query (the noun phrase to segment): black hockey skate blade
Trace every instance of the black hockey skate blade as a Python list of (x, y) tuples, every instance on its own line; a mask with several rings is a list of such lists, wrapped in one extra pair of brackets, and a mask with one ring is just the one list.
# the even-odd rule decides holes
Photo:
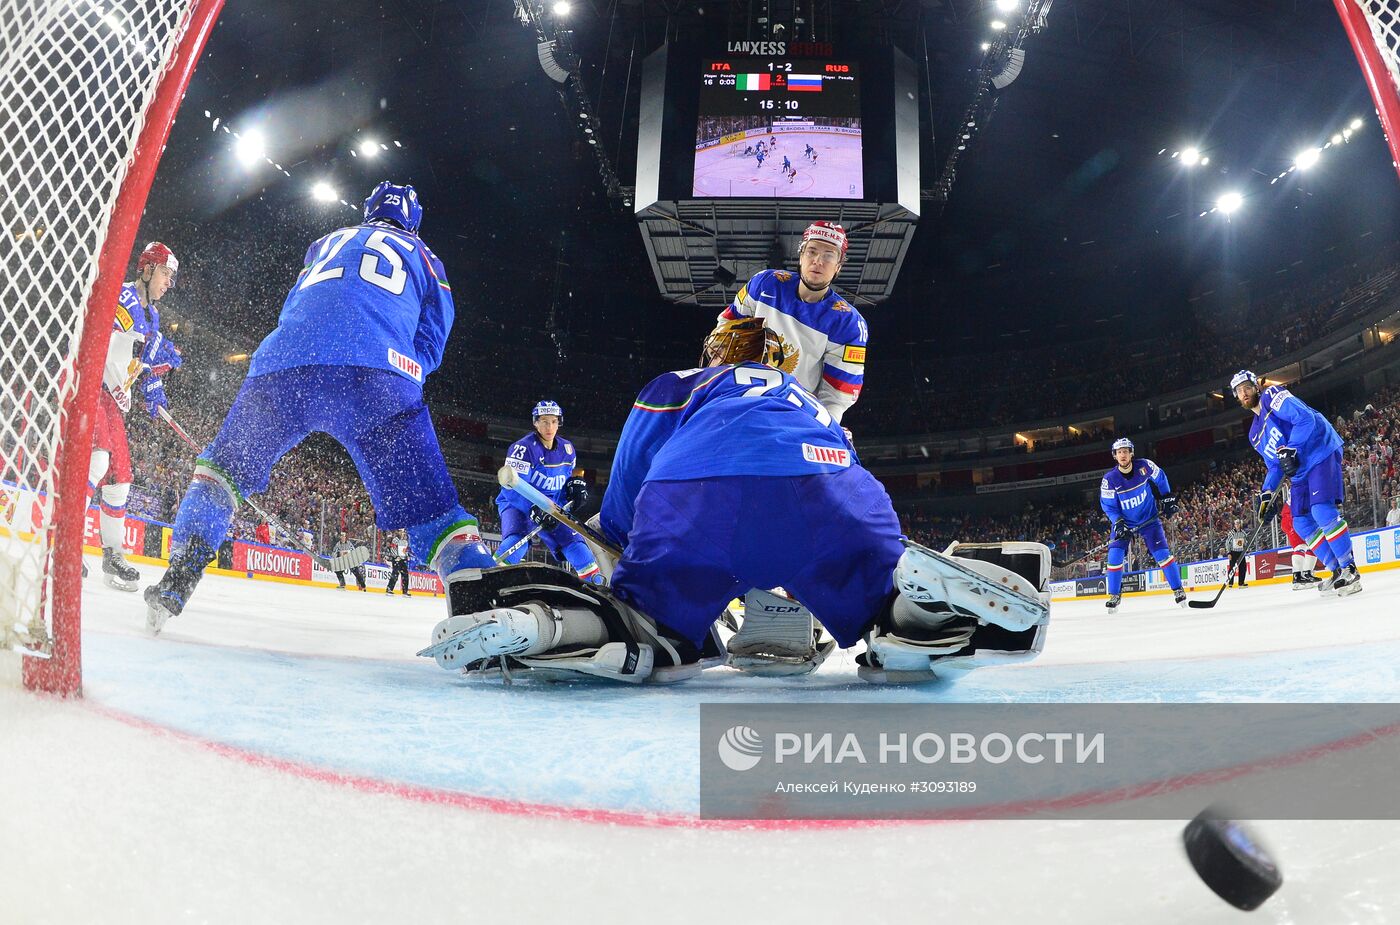
[(1187, 856), (1196, 872), (1211, 890), (1234, 907), (1246, 911), (1256, 910), (1281, 887), (1283, 880), (1280, 868), (1250, 831), (1241, 824), (1225, 818), (1216, 810), (1208, 808), (1196, 816), (1185, 828), (1182, 836)]

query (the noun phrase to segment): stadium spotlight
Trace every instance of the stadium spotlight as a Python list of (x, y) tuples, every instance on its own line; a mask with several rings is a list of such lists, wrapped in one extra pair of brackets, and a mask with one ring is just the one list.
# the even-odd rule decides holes
[(320, 202), (333, 202), (339, 199), (339, 195), (335, 189), (327, 181), (318, 181), (312, 185), (311, 194), (313, 198)]
[(1180, 153), (1180, 161), (1188, 167), (1194, 166), (1200, 162), (1201, 156), (1199, 149), (1193, 146), (1182, 149)]
[(260, 161), (266, 159), (266, 143), (263, 134), (257, 129), (251, 129), (237, 136), (234, 148), (235, 157), (241, 166), (250, 169)]
[(1221, 195), (1216, 203), (1216, 209), (1227, 216), (1232, 214), (1238, 210), (1243, 204), (1243, 196), (1239, 193), (1235, 191), (1230, 191)]
[(555, 15), (561, 17), (567, 17), (571, 11), (571, 4), (565, 0), (559, 0), (553, 5), (552, 10)]
[(1336, 133), (1331, 136), (1330, 141), (1332, 145), (1339, 145), (1344, 141), (1343, 137), (1340, 133)]
[(989, 50), (991, 46), (991, 42), (985, 42), (985, 41), (981, 43), (980, 48), (984, 53)]
[(1321, 156), (1321, 149), (1311, 147), (1301, 151), (1295, 156), (1294, 163), (1297, 170), (1304, 171), (1315, 165), (1319, 160)]
[(358, 151), (361, 156), (368, 158), (372, 158), (378, 155), (380, 151), (380, 146), (378, 142), (371, 138), (366, 138), (359, 143), (358, 147)]
[(1013, 12), (1019, 5), (1019, 0), (995, 0), (995, 6), (998, 11), (1005, 13)]
[(1342, 131), (1343, 140), (1348, 141), (1353, 133), (1351, 129), (1347, 128)]
[(1205, 166), (1209, 164), (1210, 158), (1207, 156), (1201, 158), (1200, 163), (1201, 166)]
[(1004, 31), (1007, 27), (1007, 23), (1001, 20), (997, 19), (991, 21), (989, 24), (991, 29), (995, 31)]
[(1354, 131), (1360, 129), (1364, 124), (1362, 119), (1358, 117), (1353, 119), (1350, 123), (1348, 127)]

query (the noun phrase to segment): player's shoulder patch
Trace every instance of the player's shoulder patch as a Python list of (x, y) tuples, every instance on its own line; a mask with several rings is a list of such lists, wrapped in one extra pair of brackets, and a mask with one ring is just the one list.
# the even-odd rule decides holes
[(115, 312), (114, 319), (114, 324), (116, 328), (124, 332), (128, 332), (134, 329), (135, 322), (133, 317), (126, 307), (119, 304)]
[(844, 348), (841, 359), (845, 362), (855, 364), (864, 364), (866, 359), (866, 346), (848, 345)]
[(790, 281), (793, 277), (792, 271), (784, 270), (773, 270), (772, 273), (773, 277), (776, 281), (785, 283)]
[(846, 313), (853, 311), (853, 307), (848, 302), (843, 299), (837, 299), (832, 303), (831, 308), (834, 311)]

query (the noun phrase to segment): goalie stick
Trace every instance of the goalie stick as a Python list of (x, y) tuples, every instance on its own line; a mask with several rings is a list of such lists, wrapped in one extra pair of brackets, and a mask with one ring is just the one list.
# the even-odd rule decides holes
[[(1245, 563), (1250, 553), (1246, 553), (1233, 568), (1227, 570), (1225, 581), (1215, 595), (1209, 601), (1192, 600), (1188, 602), (1189, 607), (1199, 609), (1206, 609), (1213, 608), (1218, 602), (1229, 585), (1234, 574), (1237, 569), (1246, 567)], [(1272, 522), (1272, 518), (1259, 524), (1249, 542), (1249, 549), (1253, 551), (1264, 528)]]
[(515, 491), (535, 505), (594, 544), (602, 548), (615, 558), (620, 559), (622, 555), (622, 550), (585, 525), (571, 518), (566, 511), (527, 481), (520, 478), (516, 471), (507, 466), (503, 466), (498, 471), (498, 481), (501, 486)]
[[(351, 552), (329, 557), (322, 555), (301, 540), (300, 536), (289, 529), (276, 518), (245, 496), (242, 500), (268, 523), (272, 528), (286, 537), (298, 548), (310, 555), (314, 562), (324, 570), (336, 572), (350, 571), (367, 563), (371, 557), (369, 549), (362, 545)], [(159, 415), (175, 432), (178, 436), (198, 454), (202, 454), (203, 450), (170, 414), (164, 406), (158, 408)]]

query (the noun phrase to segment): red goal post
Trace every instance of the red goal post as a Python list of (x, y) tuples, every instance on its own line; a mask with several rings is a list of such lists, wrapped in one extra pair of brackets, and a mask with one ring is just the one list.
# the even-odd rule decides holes
[(159, 159), (193, 71), (224, 0), (139, 0), (118, 4), (81, 0), (0, 0), (0, 112), (6, 113), (7, 128), (0, 136), (0, 299), (5, 311), (0, 316), (0, 642), (41, 652), (45, 657), (25, 657), (22, 674), (26, 687), (66, 695), (81, 693), (81, 575), (94, 416), (115, 306)]
[(1333, 0), (1358, 60), (1375, 104), (1384, 134), (1391, 151), (1393, 164), (1400, 176), (1400, 0)]

